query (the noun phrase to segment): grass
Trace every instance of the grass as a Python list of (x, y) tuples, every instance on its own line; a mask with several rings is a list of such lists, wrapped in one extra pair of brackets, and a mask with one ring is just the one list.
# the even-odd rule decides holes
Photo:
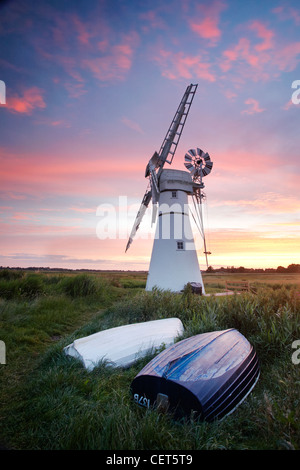
[[(300, 284), (298, 275), (288, 279), (280, 274), (272, 274), (272, 279), (256, 275), (251, 282), (256, 284), (256, 295), (246, 293), (227, 297), (201, 297), (190, 294), (178, 295), (157, 290), (149, 293), (144, 291), (146, 277), (144, 273), (56, 274), (48, 273), (14, 274), (10, 271), (0, 277), (0, 339), (6, 343), (6, 365), (0, 365), (0, 446), (16, 449), (87, 449), (125, 450), (269, 449), (300, 449), (299, 408), (300, 365), (292, 363), (292, 343), (300, 338), (299, 312), (300, 303), (294, 295)], [(254, 390), (235, 412), (222, 421), (209, 424), (191, 420), (174, 421), (171, 416), (140, 408), (133, 402), (130, 393), (130, 384), (134, 377), (154, 355), (149, 355), (126, 370), (114, 369), (103, 363), (90, 372), (86, 371), (79, 361), (65, 356), (62, 348), (75, 339), (108, 328), (124, 324), (176, 316), (181, 319), (185, 327), (184, 337), (208, 331), (236, 327), (256, 348), (261, 363), (261, 376)], [(203, 275), (207, 292), (225, 289), (225, 275)], [(248, 280), (249, 275), (239, 275), (239, 280)], [(236, 275), (228, 274), (226, 278), (231, 281)]]

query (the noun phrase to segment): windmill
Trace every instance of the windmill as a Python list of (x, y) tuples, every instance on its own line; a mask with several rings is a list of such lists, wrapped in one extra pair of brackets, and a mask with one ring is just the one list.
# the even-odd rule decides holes
[[(164, 169), (165, 162), (171, 165), (198, 85), (191, 84), (187, 87), (159, 151), (154, 153), (146, 166), (145, 177), (149, 179), (148, 185), (134, 223), (125, 251), (129, 248), (138, 229), (142, 219), (151, 200), (152, 200), (152, 224), (158, 219), (156, 229), (147, 281), (146, 290), (150, 290), (154, 287), (179, 291), (189, 282), (200, 284), (204, 294), (204, 288), (192, 231), (190, 221), (188, 205), (188, 195), (192, 196), (196, 210), (196, 216), (192, 215), (204, 237), (202, 210), (202, 203), (203, 195), (200, 190), (205, 186), (201, 179), (210, 172), (213, 165), (208, 154), (199, 149), (190, 149), (185, 156), (185, 165), (188, 171), (169, 169)], [(205, 244), (205, 253), (208, 254)]]

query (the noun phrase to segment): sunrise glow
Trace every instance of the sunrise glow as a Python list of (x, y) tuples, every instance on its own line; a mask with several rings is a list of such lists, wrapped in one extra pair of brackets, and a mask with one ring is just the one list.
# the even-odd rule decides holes
[[(131, 248), (125, 253), (127, 238), (148, 182), (144, 176), (145, 168), (154, 151), (158, 151), (185, 89), (191, 83), (198, 83), (198, 88), (171, 168), (184, 170), (184, 153), (191, 148), (200, 147), (209, 153), (214, 164), (211, 174), (204, 180), (206, 199), (203, 213), (211, 267), (242, 266), (253, 268), (274, 268), (300, 262), (299, 228), (300, 224), (299, 156), (300, 86), (291, 86), (300, 76), (300, 8), (297, 0), (270, 2), (227, 0), (174, 0), (163, 2), (110, 0), (82, 2), (17, 1), (5, 1), (1, 7), (0, 79), (6, 86), (6, 103), (0, 101), (1, 138), (0, 143), (0, 266), (19, 267), (37, 266), (82, 269), (148, 270), (154, 229), (151, 225), (151, 204)], [(97, 227), (103, 216), (116, 230), (116, 237), (97, 237)], [(195, 231), (200, 267), (206, 269), (201, 236)]]

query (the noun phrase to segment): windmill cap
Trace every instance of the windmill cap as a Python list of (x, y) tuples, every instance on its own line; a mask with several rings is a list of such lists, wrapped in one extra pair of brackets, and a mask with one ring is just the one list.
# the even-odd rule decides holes
[(160, 191), (171, 190), (180, 190), (184, 191), (188, 193), (193, 193), (194, 183), (191, 176), (189, 172), (180, 170), (170, 169), (164, 169), (161, 174), (159, 181)]

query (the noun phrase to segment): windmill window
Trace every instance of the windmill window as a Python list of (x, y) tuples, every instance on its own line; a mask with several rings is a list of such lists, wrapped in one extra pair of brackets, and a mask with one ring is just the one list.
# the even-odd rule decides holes
[(177, 241), (177, 250), (184, 250), (184, 242), (182, 241)]
[(172, 198), (177, 198), (177, 191), (172, 191)]

